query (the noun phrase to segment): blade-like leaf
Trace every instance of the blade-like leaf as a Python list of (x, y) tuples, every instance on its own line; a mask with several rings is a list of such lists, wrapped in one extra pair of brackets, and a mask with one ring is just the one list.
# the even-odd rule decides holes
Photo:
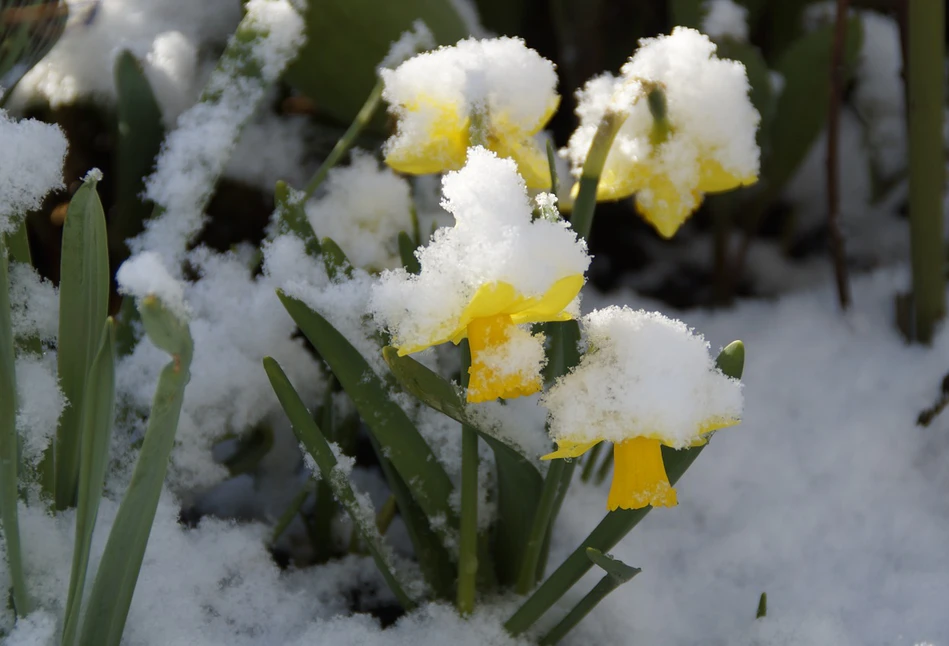
[(10, 287), (9, 282), (7, 250), (0, 244), (0, 511), (5, 549), (12, 585), (12, 597), (17, 616), (27, 615), (31, 609), (22, 562), (18, 520), (18, 493), (17, 489), (18, 453), (18, 440), (16, 427), (17, 407), (17, 395), (15, 373), (15, 350), (9, 298)]
[(429, 519), (447, 520), (447, 526), (457, 526), (456, 515), (448, 502), (453, 486), (447, 474), (438, 462), (430, 448), (406, 414), (390, 397), (386, 386), (356, 349), (325, 318), (302, 302), (278, 291), (278, 296), (293, 320), (327, 363), (353, 402), (370, 431)]
[(605, 554), (601, 551), (590, 547), (586, 549), (587, 557), (595, 564), (620, 583), (628, 581), (642, 570), (628, 565), (608, 554)]
[(415, 255), (416, 246), (411, 237), (405, 232), (400, 232), (398, 236), (398, 243), (401, 261), (407, 272), (414, 274), (419, 274), (421, 270), (420, 262)]
[(74, 645), (78, 632), (83, 592), (86, 580), (90, 548), (107, 467), (113, 420), (115, 395), (115, 328), (111, 318), (107, 318), (101, 337), (99, 348), (91, 367), (83, 404), (80, 451), (81, 457), (73, 559), (64, 622), (62, 646)]
[[(620, 509), (609, 512), (606, 516), (577, 548), (525, 602), (504, 625), (514, 636), (523, 633), (593, 566), (586, 552), (587, 548), (593, 548), (606, 553), (628, 534), (652, 508), (648, 506), (640, 509), (628, 510)], [(662, 456), (670, 483), (675, 484), (701, 452), (704, 446), (681, 450), (675, 450), (662, 446)], [(717, 360), (718, 367), (727, 375), (734, 378), (740, 378), (743, 370), (744, 346), (740, 341), (736, 341), (722, 350)]]
[(515, 576), (527, 541), (542, 486), (542, 479), (534, 463), (522, 450), (500, 436), (492, 429), (486, 429), (470, 416), (459, 392), (456, 387), (411, 357), (400, 357), (394, 348), (384, 348), (384, 357), (393, 374), (405, 389), (428, 406), (474, 429), (494, 452), (498, 479), (498, 521), (495, 538), (495, 558), (499, 581), (510, 584)]
[(78, 480), (80, 431), (84, 388), (89, 368), (98, 349), (100, 336), (107, 314), (110, 277), (106, 223), (102, 206), (96, 191), (97, 175), (90, 173), (69, 204), (62, 237), (58, 350), (58, 371), (61, 389), (69, 404), (63, 412), (55, 438), (55, 504), (58, 510), (75, 505)]
[(148, 335), (156, 346), (171, 350), (173, 358), (161, 371), (140, 453), (129, 486), (121, 503), (108, 538), (83, 617), (80, 644), (95, 644), (99, 646), (119, 646), (157, 508), (170, 454), (173, 447), (185, 389), (189, 379), (192, 354), (192, 340), (187, 324), (174, 316), (155, 296), (149, 296), (140, 303), (140, 312)]
[(292, 426), (294, 433), (315, 462), (321, 473), (322, 481), (327, 483), (340, 503), (350, 516), (355, 526), (363, 538), (377, 566), (399, 603), (407, 610), (413, 609), (417, 604), (406, 592), (395, 573), (395, 566), (391, 559), (391, 551), (376, 528), (374, 514), (360, 504), (345, 472), (341, 471), (329, 444), (302, 400), (277, 362), (268, 356), (262, 361), (272, 386)]

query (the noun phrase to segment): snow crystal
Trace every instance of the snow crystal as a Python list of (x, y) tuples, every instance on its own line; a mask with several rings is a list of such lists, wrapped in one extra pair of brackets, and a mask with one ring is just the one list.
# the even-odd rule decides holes
[(18, 621), (12, 633), (4, 641), (5, 646), (49, 646), (57, 642), (58, 632), (57, 618), (51, 613), (41, 609), (32, 612)]
[[(650, 141), (655, 121), (645, 100), (639, 100), (622, 106), (628, 114), (607, 157), (603, 175), (623, 177), (638, 164), (648, 164), (653, 174), (668, 177), (683, 203), (696, 205), (694, 190), (699, 183), (701, 160), (714, 160), (729, 174), (740, 178), (756, 177), (759, 167), (759, 152), (754, 135), (760, 118), (749, 99), (749, 85), (743, 63), (715, 57), (716, 45), (693, 28), (676, 27), (670, 36), (642, 39), (636, 53), (622, 68), (620, 78), (605, 74), (592, 78), (577, 94), (580, 125), (571, 137), (566, 151), (572, 162), (574, 174), (579, 176), (599, 122), (608, 109), (618, 109), (617, 93), (624, 94), (646, 82), (658, 84), (665, 94), (666, 117), (671, 129), (667, 139), (656, 147)], [(643, 207), (663, 198), (649, 188), (637, 192), (637, 200)]]
[(293, 186), (305, 185), (312, 173), (313, 163), (306, 160), (311, 131), (308, 118), (301, 115), (278, 115), (268, 112), (246, 125), (224, 171), (224, 175), (271, 194), (277, 181), (282, 180)]
[(558, 381), (541, 399), (550, 410), (550, 433), (554, 439), (575, 442), (606, 440), (617, 442), (632, 437), (653, 437), (674, 448), (688, 447), (710, 423), (735, 421), (740, 418), (742, 407), (741, 384), (717, 371), (703, 336), (694, 334), (685, 324), (654, 313), (613, 306), (590, 313), (582, 319), (588, 350), (577, 367)]
[(158, 253), (149, 251), (133, 256), (121, 265), (116, 275), (120, 293), (140, 299), (153, 295), (159, 298), (163, 305), (180, 318), (187, 320), (189, 316), (189, 309), (185, 301), (182, 283), (171, 276)]
[(11, 322), (15, 337), (23, 339), (35, 336), (44, 341), (51, 341), (57, 337), (59, 322), (59, 301), (57, 288), (49, 281), (44, 279), (28, 264), (15, 262), (10, 265), (10, 288), (9, 295), (11, 311)]
[(22, 461), (34, 466), (38, 463), (56, 430), (59, 418), (66, 404), (64, 396), (59, 387), (55, 355), (51, 353), (43, 357), (27, 355), (18, 357), (16, 361), (16, 376), (18, 407), (16, 424), (22, 443)]
[(66, 138), (58, 126), (47, 124), (32, 119), (13, 121), (4, 110), (0, 110), (0, 192), (0, 234), (13, 232), (27, 212), (39, 208), (43, 198), (52, 190), (63, 186), (62, 168), (67, 148)]
[(368, 153), (354, 152), (351, 165), (332, 169), (324, 184), (325, 194), (318, 199), (310, 201), (306, 206), (307, 217), (317, 236), (331, 238), (339, 245), (353, 265), (372, 270), (390, 269), (401, 266), (397, 237), (400, 232), (412, 232), (412, 204), (409, 184), (387, 167), (381, 165)]
[[(254, 113), (266, 90), (277, 78), (304, 40), (304, 25), (301, 17), (287, 0), (252, 0), (246, 4), (247, 15), (242, 23), (248, 31), (258, 32), (259, 36), (241, 48), (260, 69), (260, 78), (247, 75), (246, 64), (222, 59), (222, 67), (216, 68), (209, 79), (201, 101), (180, 116), (177, 128), (168, 135), (156, 163), (156, 169), (146, 182), (146, 196), (160, 208), (158, 216), (148, 221), (144, 233), (129, 243), (134, 251), (158, 251), (176, 272), (188, 244), (200, 230), (204, 221), (204, 208), (237, 143), (241, 130)], [(238, 43), (238, 36), (234, 36), (231, 43)]]
[(420, 275), (412, 275), (401, 269), (385, 272), (372, 291), (371, 309), (378, 320), (389, 326), (396, 346), (426, 346), (452, 332), (465, 307), (480, 286), (495, 282), (508, 282), (524, 297), (541, 296), (560, 278), (584, 273), (589, 263), (585, 242), (578, 239), (566, 223), (546, 220), (531, 221), (531, 207), (523, 180), (518, 174), (513, 161), (500, 158), (479, 146), (469, 150), (468, 164), (460, 171), (449, 173), (443, 180), (444, 207), (455, 216), (456, 226), (437, 230), (430, 244), (416, 252), (422, 268)]
[(704, 6), (706, 12), (702, 22), (701, 31), (714, 40), (731, 39), (740, 42), (746, 42), (748, 37), (747, 8), (731, 0), (707, 0)]

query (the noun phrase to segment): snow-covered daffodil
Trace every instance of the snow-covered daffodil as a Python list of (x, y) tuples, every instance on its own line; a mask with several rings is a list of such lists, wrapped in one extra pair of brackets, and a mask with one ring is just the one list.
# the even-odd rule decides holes
[(587, 314), (582, 321), (588, 348), (579, 365), (555, 384), (541, 400), (549, 409), (549, 431), (559, 447), (543, 459), (576, 458), (603, 440), (613, 442), (614, 472), (607, 504), (608, 510), (677, 505), (677, 495), (667, 476), (661, 450), (662, 445), (677, 449), (704, 444), (710, 432), (739, 423), (743, 402), (740, 383), (717, 370), (709, 353), (707, 343), (682, 323), (657, 314), (613, 306)]
[[(616, 200), (635, 195), (636, 210), (665, 238), (671, 238), (702, 202), (705, 194), (730, 190), (757, 182), (760, 152), (755, 137), (760, 117), (749, 99), (749, 84), (744, 66), (739, 62), (717, 58), (715, 44), (695, 30), (677, 26), (671, 35), (642, 40), (636, 54), (623, 66), (619, 78), (606, 73), (591, 80), (577, 93), (580, 125), (570, 139), (567, 150), (578, 176), (597, 128), (607, 110), (623, 111), (624, 120), (610, 149), (597, 188), (597, 200)], [(632, 95), (628, 90), (632, 85), (642, 89), (639, 96)], [(626, 104), (618, 106), (616, 97), (622, 97)]]
[(541, 218), (534, 220), (525, 185), (513, 161), (501, 158), (482, 147), (470, 148), (465, 167), (443, 178), (443, 205), (455, 218), (455, 227), (438, 229), (429, 244), (416, 252), (421, 270), (416, 276), (402, 269), (384, 272), (373, 289), (370, 306), (376, 319), (390, 331), (392, 344), (403, 356), (438, 344), (469, 339), (471, 363), (467, 401), (476, 402), (527, 395), (541, 390), (540, 371), (544, 364), (543, 336), (531, 334), (525, 324), (572, 319), (589, 260), (585, 244), (564, 221)]
[[(431, 174), (460, 169), (464, 165), (468, 146), (481, 144), (503, 157), (514, 159), (529, 188), (550, 188), (551, 181), (546, 153), (536, 138), (558, 108), (559, 98), (555, 91), (557, 80), (553, 64), (525, 45), (521, 39), (504, 37), (484, 40), (466, 39), (452, 46), (417, 55), (392, 70), (380, 70), (384, 85), (383, 96), (397, 120), (396, 134), (387, 141), (384, 149), (386, 162), (394, 169), (408, 174)], [(472, 123), (476, 126), (478, 142), (472, 139)]]

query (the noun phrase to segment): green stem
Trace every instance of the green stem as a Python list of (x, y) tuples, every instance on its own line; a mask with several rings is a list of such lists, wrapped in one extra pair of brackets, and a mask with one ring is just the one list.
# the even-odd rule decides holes
[(556, 504), (558, 496), (558, 492), (562, 485), (563, 475), (567, 465), (567, 460), (556, 459), (552, 461), (545, 478), (541, 496), (528, 539), (516, 586), (518, 594), (525, 595), (533, 588), (536, 582), (538, 565)]
[(315, 480), (309, 479), (301, 488), (291, 501), (289, 505), (277, 521), (271, 534), (270, 543), (271, 546), (275, 545), (279, 539), (289, 526), (300, 511), (304, 503), (308, 497), (314, 490)]
[(908, 51), (909, 199), (913, 288), (917, 340), (930, 344), (937, 321), (944, 316), (946, 307), (943, 247), (942, 196), (945, 168), (941, 134), (943, 130), (943, 106), (945, 97), (943, 61), (945, 57), (944, 26), (945, 9), (943, 0), (912, 0), (908, 3)]
[(381, 101), (384, 86), (380, 77), (376, 83), (364, 104), (357, 114), (352, 123), (343, 135), (337, 142), (329, 154), (305, 188), (304, 202), (311, 197), (324, 180), (329, 172), (349, 149), (357, 138), (371, 121)]
[(594, 483), (598, 485), (602, 484), (609, 473), (613, 465), (614, 457), (613, 451), (609, 451), (597, 472)]
[(589, 481), (592, 476), (598, 459), (603, 447), (603, 443), (601, 442), (593, 447), (586, 455), (584, 466), (581, 475), (581, 480), (585, 483)]
[[(478, 517), (478, 439), (476, 431), (467, 425), (462, 425), (462, 434), (461, 509), (456, 607), (463, 616), (473, 612), (475, 597), (478, 567)], [(462, 385), (467, 389), (471, 359), (470, 350), (467, 342), (463, 342), (461, 348), (462, 355), (461, 376)]]
[(602, 118), (594, 135), (590, 150), (584, 163), (579, 184), (579, 192), (575, 202), (571, 219), (571, 223), (577, 234), (583, 238), (588, 239), (591, 231), (596, 202), (597, 189), (604, 166), (611, 147), (616, 135), (626, 119), (626, 114), (608, 110)]
[(381, 535), (385, 535), (395, 517), (397, 510), (397, 501), (394, 495), (391, 493), (377, 514), (376, 523), (378, 531)]
[(24, 616), (30, 612), (32, 603), (28, 595), (22, 561), (18, 517), (18, 483), (17, 479), (18, 461), (18, 442), (16, 428), (17, 405), (14, 343), (10, 312), (8, 264), (6, 249), (0, 244), (0, 514), (12, 589), (12, 600), (17, 616)]
[(585, 617), (599, 603), (614, 590), (620, 586), (623, 582), (610, 575), (605, 575), (588, 594), (584, 596), (568, 614), (545, 635), (538, 642), (539, 646), (549, 646), (557, 643)]

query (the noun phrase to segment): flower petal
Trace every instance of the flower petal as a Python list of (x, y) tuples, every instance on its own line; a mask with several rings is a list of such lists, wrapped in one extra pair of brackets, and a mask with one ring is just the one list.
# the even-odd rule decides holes
[(600, 442), (601, 440), (578, 442), (567, 440), (557, 440), (558, 447), (556, 451), (545, 455), (540, 458), (546, 460), (562, 458), (575, 458), (580, 456)]
[(607, 505), (610, 512), (619, 509), (637, 509), (649, 506), (675, 506), (677, 502), (676, 490), (669, 483), (662, 458), (661, 445), (658, 440), (638, 437), (614, 444), (614, 474)]

